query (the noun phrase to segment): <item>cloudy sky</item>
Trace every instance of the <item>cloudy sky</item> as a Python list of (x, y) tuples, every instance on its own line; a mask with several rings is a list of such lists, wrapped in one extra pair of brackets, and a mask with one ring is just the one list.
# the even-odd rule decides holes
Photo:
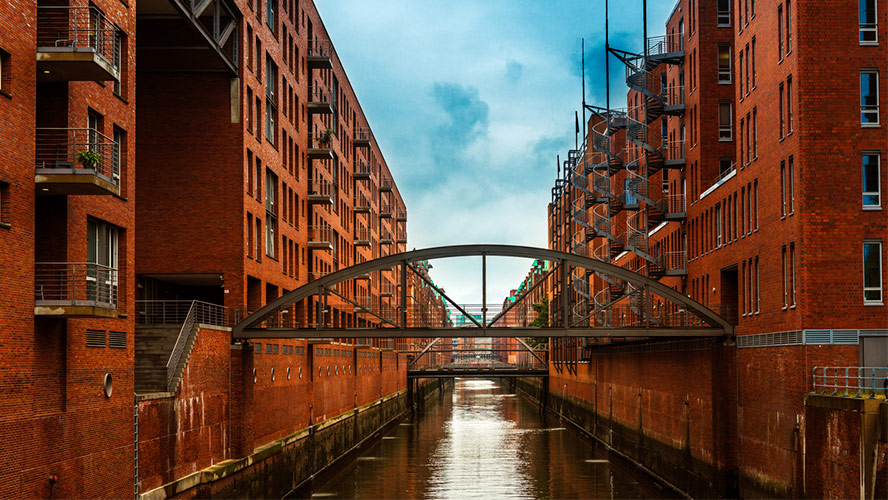
[[(574, 111), (581, 111), (581, 38), (585, 38), (587, 103), (604, 106), (604, 0), (314, 0), (408, 208), (408, 249), (468, 243), (498, 243), (546, 247), (546, 210), (556, 173), (556, 154), (563, 158), (574, 145)], [(480, 259), (434, 261), (433, 278), (456, 300), (463, 303), (480, 303)], [(637, 51), (642, 48), (642, 0), (611, 1), (611, 47)], [(489, 259), (488, 301), (500, 304), (510, 289), (518, 286), (531, 262), (514, 259)], [(665, 21), (675, 5), (673, 0), (649, 0), (649, 36), (663, 34)], [(614, 58), (611, 62), (612, 99), (616, 108), (624, 92), (622, 68)]]

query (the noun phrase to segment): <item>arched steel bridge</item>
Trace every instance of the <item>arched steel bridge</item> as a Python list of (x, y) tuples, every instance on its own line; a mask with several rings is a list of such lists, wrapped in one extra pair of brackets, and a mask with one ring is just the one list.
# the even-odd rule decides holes
[[(733, 337), (733, 326), (718, 314), (680, 292), (644, 275), (595, 259), (547, 249), (521, 246), (482, 244), (438, 247), (400, 253), (357, 264), (319, 278), (272, 301), (237, 324), (233, 330), (233, 339), (272, 338), (407, 338), (518, 337), (677, 338), (700, 337)], [(564, 285), (557, 302), (550, 304), (550, 308), (558, 308), (553, 317), (558, 318), (557, 324), (546, 327), (497, 326), (511, 306), (488, 322), (487, 317), (486, 257), (509, 257), (546, 260), (554, 264), (550, 271), (557, 283), (569, 283), (570, 267), (581, 268), (622, 284), (628, 293), (621, 298), (642, 297), (646, 300), (635, 302), (631, 322), (600, 324), (592, 319), (595, 314), (615, 305), (620, 299), (595, 311), (579, 324), (571, 322), (570, 288)], [(371, 310), (332, 290), (336, 285), (374, 271), (391, 271), (396, 269), (399, 273), (398, 317), (393, 321), (385, 321), (375, 328), (331, 328), (318, 321), (316, 327), (273, 327), (275, 316), (307, 298), (314, 296), (322, 297), (333, 293), (366, 313), (373, 314)], [(484, 318), (479, 322), (417, 270), (416, 263), (422, 261), (480, 255), (482, 262), (481, 276)], [(411, 324), (408, 320), (407, 273), (415, 273), (473, 323), (467, 328)], [(681, 312), (668, 318), (661, 316), (652, 319), (652, 296), (672, 304), (672, 310)], [(323, 301), (316, 302), (318, 317), (323, 314)]]

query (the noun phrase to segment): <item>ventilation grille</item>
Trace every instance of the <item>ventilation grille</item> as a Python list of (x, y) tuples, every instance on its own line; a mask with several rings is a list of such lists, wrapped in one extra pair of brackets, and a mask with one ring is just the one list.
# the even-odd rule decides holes
[(888, 336), (888, 330), (824, 329), (807, 329), (809, 330), (758, 334), (741, 336), (737, 338), (737, 346), (741, 348), (758, 347), (770, 347), (796, 345), (859, 345), (859, 336)]
[(102, 330), (91, 330), (87, 329), (86, 332), (86, 347), (97, 347), (102, 348), (106, 347), (106, 332)]
[(263, 353), (262, 352), (262, 344), (260, 343), (256, 343), (254, 346), (254, 353), (259, 354)]
[(114, 348), (118, 348), (125, 349), (127, 346), (127, 336), (125, 332), (109, 332), (109, 347)]

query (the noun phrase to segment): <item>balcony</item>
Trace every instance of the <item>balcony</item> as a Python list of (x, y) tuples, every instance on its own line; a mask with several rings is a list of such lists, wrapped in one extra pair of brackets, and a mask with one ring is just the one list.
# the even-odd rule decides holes
[(334, 237), (332, 229), (329, 225), (313, 225), (308, 227), (308, 246), (310, 249), (333, 250), (333, 245)]
[(369, 162), (364, 160), (356, 160), (353, 175), (354, 179), (359, 180), (367, 180), (371, 179), (371, 170)]
[(37, 128), (36, 133), (36, 175), (35, 179), (40, 195), (119, 195), (120, 181), (119, 173), (120, 163), (118, 147), (112, 140), (94, 129), (80, 128)]
[(332, 69), (332, 61), (333, 47), (329, 40), (315, 38), (309, 41), (306, 61), (310, 69)]
[(94, 317), (117, 318), (117, 308), (118, 275), (116, 269), (92, 263), (38, 262), (35, 266), (35, 315), (40, 316), (71, 317)]
[(333, 205), (335, 201), (335, 197), (336, 185), (329, 181), (322, 179), (314, 179), (309, 182), (309, 186), (307, 198), (309, 203), (326, 204)]
[(394, 283), (386, 282), (382, 282), (380, 288), (380, 297), (391, 297), (395, 294), (396, 286)]
[(354, 200), (354, 213), (369, 213), (371, 209), (370, 201), (368, 197), (362, 193), (356, 190)]
[(650, 61), (671, 64), (680, 64), (685, 55), (683, 42), (682, 33), (649, 37), (646, 42), (645, 51), (645, 55)]
[(120, 71), (116, 62), (121, 56), (120, 31), (96, 7), (41, 6), (37, 6), (37, 80), (42, 82), (59, 81), (120, 81)]
[(334, 98), (331, 92), (318, 85), (309, 86), (307, 105), (307, 110), (313, 114), (332, 114), (334, 110), (333, 100)]
[(398, 222), (406, 222), (407, 220), (407, 215), (406, 211), (402, 210), (399, 210), (395, 212), (395, 220)]
[(380, 205), (380, 215), (379, 213), (381, 219), (391, 219), (393, 216), (393, 211), (390, 204), (386, 202), (381, 202)]
[(369, 128), (356, 128), (354, 132), (354, 146), (357, 147), (369, 148), (371, 141), (371, 133)]
[(361, 307), (355, 306), (354, 308), (354, 312), (365, 312), (365, 310), (373, 310), (372, 297), (368, 295), (359, 295), (354, 297), (355, 302)]
[(407, 232), (404, 230), (399, 230), (397, 231), (396, 242), (399, 244), (406, 244), (407, 242)]
[(685, 140), (675, 140), (671, 141), (664, 141), (661, 150), (665, 160), (665, 168), (682, 168), (686, 165), (685, 152)]
[(354, 246), (359, 247), (369, 247), (371, 243), (370, 240), (370, 233), (369, 228), (361, 226), (355, 227), (354, 238)]
[(331, 144), (334, 133), (330, 128), (325, 130), (317, 131), (309, 138), (309, 145), (307, 155), (310, 160), (318, 159), (321, 160), (332, 160), (334, 156), (331, 148)]
[(380, 180), (379, 185), (379, 192), (391, 192), (393, 188), (393, 182), (391, 178), (387, 176), (383, 176)]
[(381, 245), (389, 245), (393, 244), (392, 234), (388, 229), (382, 228), (380, 230), (380, 237), (379, 235)]
[(664, 215), (665, 220), (670, 221), (681, 221), (687, 219), (686, 198), (685, 193), (678, 193), (680, 194), (668, 195), (664, 195), (662, 199), (657, 203), (657, 207)]

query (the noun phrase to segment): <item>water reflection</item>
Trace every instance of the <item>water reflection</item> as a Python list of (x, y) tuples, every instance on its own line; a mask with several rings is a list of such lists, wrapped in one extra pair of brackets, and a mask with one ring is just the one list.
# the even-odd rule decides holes
[(647, 498), (662, 496), (640, 474), (625, 467), (612, 465), (603, 451), (589, 444), (559, 422), (541, 418), (536, 406), (504, 389), (500, 383), (486, 380), (463, 379), (456, 381), (454, 390), (444, 394), (401, 425), (392, 428), (390, 433), (312, 493), (313, 498), (421, 498), (444, 499), (490, 498)]

